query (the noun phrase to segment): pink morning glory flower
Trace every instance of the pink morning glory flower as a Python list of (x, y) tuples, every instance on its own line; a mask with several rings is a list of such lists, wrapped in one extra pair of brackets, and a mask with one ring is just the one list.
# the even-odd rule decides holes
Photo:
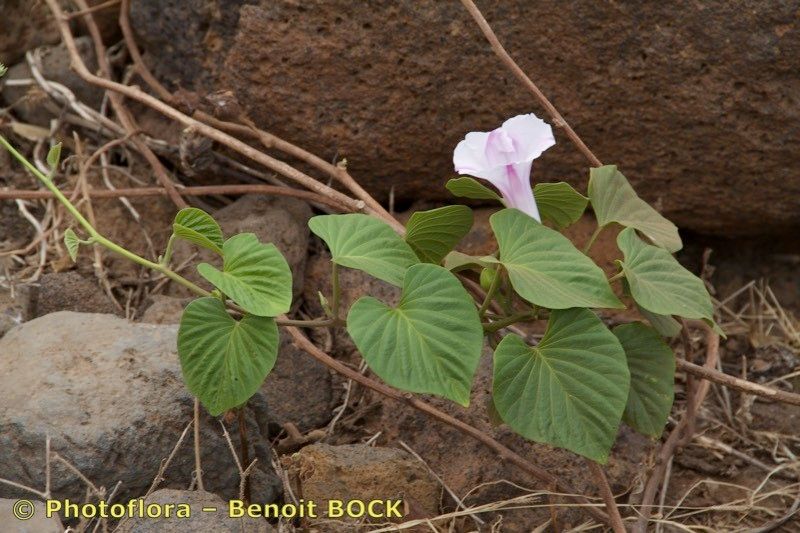
[(541, 221), (530, 181), (530, 174), (533, 160), (538, 157), (547, 149), (555, 144), (551, 126), (533, 114), (517, 115), (505, 121), (501, 127), (489, 132), (470, 132), (455, 148), (453, 159), (456, 172), (487, 180), (498, 189), (506, 206), (516, 208), (537, 220)]

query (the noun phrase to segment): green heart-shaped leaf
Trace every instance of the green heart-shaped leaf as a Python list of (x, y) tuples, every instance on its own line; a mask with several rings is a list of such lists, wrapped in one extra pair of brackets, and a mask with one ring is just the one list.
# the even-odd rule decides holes
[(408, 267), (420, 261), (406, 242), (385, 223), (371, 216), (360, 214), (346, 214), (344, 215), (327, 215), (315, 216), (309, 220), (309, 228), (326, 243), (332, 254), (332, 261), (338, 265), (361, 270), (377, 278), (398, 286), (402, 285), (404, 276)]
[(570, 309), (551, 313), (547, 331), (538, 346), (529, 346), (518, 336), (509, 333), (495, 349), (493, 389), (494, 403), (503, 420), (524, 437), (567, 449), (604, 464), (615, 439), (628, 394), (630, 377), (624, 351), (618, 340), (589, 309)]
[(635, 229), (627, 228), (618, 235), (617, 243), (624, 256), (624, 261), (620, 262), (632, 296), (639, 306), (653, 313), (664, 315), (675, 315), (693, 319), (706, 319), (713, 322), (714, 309), (710, 297), (702, 280), (687, 270), (665, 249), (645, 243), (636, 234)]
[(435, 264), (439, 264), (442, 260), (458, 243), (469, 231), (473, 223), (473, 213), (469, 207), (461, 205), (451, 205), (427, 211), (421, 211), (413, 213), (406, 226), (406, 233), (405, 240), (409, 244), (421, 261)]
[(201, 209), (193, 208), (184, 208), (179, 211), (174, 220), (173, 227), (173, 231), (176, 236), (197, 245), (211, 250), (221, 255), (223, 244), (223, 235), (219, 224), (207, 213)]
[(481, 184), (473, 178), (464, 176), (462, 177), (451, 179), (447, 182), (446, 187), (454, 196), (476, 199), (485, 199), (502, 201), (500, 196), (492, 190)]
[(81, 242), (73, 230), (70, 228), (65, 231), (64, 236), (64, 243), (67, 249), (69, 255), (73, 262), (76, 262), (80, 244)]
[(181, 320), (178, 336), (178, 351), (185, 383), (189, 391), (197, 397), (213, 417), (245, 403), (260, 387), (276, 361), (279, 335), (275, 321), (271, 318), (246, 315), (239, 321), (234, 320), (227, 312), (223, 303), (218, 298), (206, 297), (192, 301), (186, 308)]
[(347, 318), (347, 329), (371, 369), (388, 384), (406, 391), (439, 395), (466, 406), (469, 402), (471, 383), (481, 354), (483, 343), (483, 331), (477, 311), (472, 299), (454, 275), (440, 266), (423, 263), (409, 267), (404, 280), (401, 300), (396, 308), (389, 307), (377, 299), (367, 296), (360, 298), (351, 308)]
[(628, 425), (643, 434), (654, 437), (660, 436), (667, 422), (674, 398), (674, 384), (675, 362), (673, 352), (657, 332), (641, 323), (631, 323), (618, 326), (613, 331), (624, 349), (630, 374), (630, 388), (623, 418)]
[(533, 190), (535, 199), (542, 219), (550, 221), (557, 227), (562, 229), (577, 221), (583, 214), (588, 203), (588, 198), (576, 191), (572, 186), (565, 182), (556, 183), (540, 183), (535, 185)]
[(222, 249), (224, 258), (223, 271), (219, 270), (209, 264), (203, 263), (197, 266), (198, 272), (246, 311), (251, 314), (264, 317), (274, 317), (289, 311), (292, 299), (292, 274), (284, 257), (273, 244), (261, 244), (253, 233), (243, 233), (230, 238), (224, 244)]
[(608, 165), (591, 169), (588, 190), (589, 197), (599, 225), (604, 226), (613, 222), (639, 230), (654, 243), (672, 252), (682, 249), (682, 243), (676, 226), (660, 214), (646, 202), (638, 196), (623, 174), (618, 171), (616, 166)]
[(505, 209), (492, 215), (490, 221), (500, 249), (500, 263), (507, 269), (512, 284), (517, 293), (531, 303), (551, 309), (564, 309), (574, 307), (619, 308), (624, 307), (612, 291), (602, 270), (585, 255), (578, 251), (568, 239), (556, 231), (545, 226), (516, 209)]

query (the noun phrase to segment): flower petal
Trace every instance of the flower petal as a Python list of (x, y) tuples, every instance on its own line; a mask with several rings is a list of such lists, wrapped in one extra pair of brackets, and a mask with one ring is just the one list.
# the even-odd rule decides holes
[(514, 142), (516, 149), (516, 158), (514, 162), (531, 161), (539, 156), (546, 150), (555, 144), (552, 127), (541, 119), (532, 114), (514, 116), (503, 123), (502, 129)]
[(506, 174), (504, 166), (495, 166), (488, 163), (486, 156), (486, 147), (490, 133), (486, 132), (471, 132), (456, 146), (453, 159), (456, 172), (484, 179), (501, 188), (506, 185)]
[(509, 186), (503, 193), (504, 200), (507, 206), (516, 208), (522, 211), (541, 223), (541, 218), (539, 212), (534, 196), (529, 176), (531, 167), (531, 162), (526, 162), (515, 165), (509, 165), (507, 168), (508, 182)]

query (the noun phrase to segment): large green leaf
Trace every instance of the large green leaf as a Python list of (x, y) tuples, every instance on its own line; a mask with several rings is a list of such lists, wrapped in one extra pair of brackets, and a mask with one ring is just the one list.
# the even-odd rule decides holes
[(618, 171), (616, 166), (608, 165), (591, 169), (588, 191), (596, 217), (600, 226), (604, 226), (613, 222), (639, 230), (657, 245), (673, 252), (682, 249), (682, 243), (676, 226), (660, 214), (646, 202), (639, 197), (623, 174)]
[(477, 311), (472, 299), (454, 275), (442, 267), (430, 264), (420, 264), (409, 267), (405, 276), (401, 300), (395, 309), (370, 296), (362, 297), (352, 306), (347, 318), (347, 329), (371, 369), (388, 384), (406, 391), (439, 395), (466, 406), (469, 402), (471, 383), (482, 351), (483, 331)]
[(198, 272), (246, 311), (251, 314), (264, 317), (274, 317), (289, 311), (292, 299), (292, 276), (289, 266), (280, 251), (272, 244), (261, 244), (253, 233), (243, 233), (230, 238), (224, 244), (222, 249), (224, 257), (223, 270), (219, 270), (209, 264), (203, 263), (197, 266)]
[(408, 267), (419, 262), (417, 256), (404, 240), (385, 223), (371, 216), (360, 214), (345, 214), (343, 215), (323, 215), (314, 217), (309, 220), (309, 228), (326, 243), (332, 254), (332, 261), (338, 265), (361, 270), (377, 278), (398, 286), (402, 285), (404, 276)]
[(574, 307), (618, 308), (624, 307), (612, 291), (602, 270), (583, 254), (565, 237), (556, 231), (540, 224), (517, 209), (505, 209), (491, 215), (490, 222), (498, 242), (500, 251), (500, 263), (507, 269), (512, 285), (518, 294), (532, 303), (551, 309), (564, 309)]
[(538, 208), (543, 220), (548, 220), (560, 228), (564, 228), (577, 221), (582, 216), (589, 200), (566, 182), (557, 183), (540, 183), (535, 185), (533, 191)]
[(537, 346), (529, 346), (518, 336), (509, 333), (495, 349), (493, 389), (494, 403), (503, 420), (524, 437), (567, 449), (601, 463), (605, 463), (616, 436), (627, 398), (630, 378), (624, 351), (618, 340), (589, 309), (571, 309), (552, 312), (546, 333)]
[(713, 322), (713, 307), (710, 297), (702, 280), (687, 270), (666, 250), (646, 243), (637, 236), (634, 228), (627, 228), (620, 233), (617, 239), (618, 246), (624, 255), (624, 261), (620, 262), (632, 296), (639, 306), (653, 313), (664, 315), (675, 315), (693, 319), (706, 319)]
[(630, 389), (623, 417), (624, 421), (634, 429), (648, 436), (659, 437), (667, 422), (674, 398), (674, 384), (675, 362), (673, 352), (657, 332), (641, 323), (631, 323), (618, 326), (613, 331), (624, 349), (630, 374)]
[(454, 196), (463, 197), (474, 199), (485, 199), (501, 201), (501, 197), (492, 190), (481, 184), (473, 178), (464, 176), (462, 177), (451, 179), (447, 182), (446, 187)]
[(184, 208), (179, 211), (176, 216), (173, 225), (173, 231), (176, 236), (200, 246), (211, 250), (222, 255), (223, 239), (223, 235), (219, 224), (207, 213), (201, 209), (193, 208)]
[(276, 361), (278, 346), (278, 330), (273, 318), (247, 315), (237, 322), (228, 314), (223, 303), (218, 298), (206, 297), (191, 302), (184, 311), (178, 332), (178, 351), (185, 383), (190, 392), (199, 398), (211, 415), (215, 416), (245, 403), (260, 387)]
[(421, 211), (413, 213), (406, 226), (406, 233), (405, 240), (409, 244), (421, 261), (435, 264), (439, 264), (443, 259), (469, 231), (473, 223), (473, 213), (469, 207), (461, 205), (451, 205), (427, 211)]

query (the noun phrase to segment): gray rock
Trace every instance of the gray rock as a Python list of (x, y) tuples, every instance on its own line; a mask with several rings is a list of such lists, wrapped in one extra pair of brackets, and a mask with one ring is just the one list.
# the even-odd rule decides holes
[(87, 313), (95, 313), (112, 314), (118, 311), (96, 281), (88, 279), (75, 271), (44, 274), (37, 283), (29, 285), (26, 289), (27, 305), (26, 320), (59, 311), (71, 311)]
[[(255, 233), (261, 242), (274, 244), (285, 257), (292, 271), (294, 293), (298, 294), (302, 291), (309, 236), (307, 222), (311, 215), (311, 210), (305, 202), (292, 198), (268, 196), (247, 195), (215, 213), (214, 217), (219, 223), (226, 238), (239, 233)], [(173, 257), (173, 264), (179, 264), (196, 251), (199, 252), (194, 264), (205, 262), (220, 266), (221, 262), (219, 256), (208, 250), (200, 249), (180, 240), (176, 245)], [(185, 277), (207, 288), (211, 288), (192, 266), (184, 272)], [(172, 293), (178, 295), (188, 294), (182, 287), (172, 287)]]
[[(52, 438), (52, 448), (81, 471), (91, 482), (109, 489), (122, 482), (116, 497), (119, 502), (145, 493), (158, 472), (161, 461), (169, 455), (192, 416), (193, 399), (183, 384), (176, 352), (176, 327), (134, 324), (110, 315), (59, 312), (44, 316), (17, 327), (0, 340), (0, 388), (4, 397), (0, 405), (0, 471), (5, 478), (34, 487), (44, 487), (44, 447), (47, 434)], [(205, 487), (226, 497), (238, 495), (238, 472), (217, 421), (205, 415), (201, 419), (201, 442)], [(280, 493), (280, 482), (269, 468), (266, 400), (258, 393), (248, 404), (247, 418), (251, 445), (250, 456), (260, 459), (252, 480), (254, 501), (273, 501)], [(188, 487), (194, 463), (191, 433), (182, 445), (166, 473), (165, 487)], [(52, 488), (56, 498), (82, 499), (85, 485), (69, 472), (55, 463)], [(13, 489), (0, 484), (0, 497), (24, 496)], [(238, 449), (237, 424), (228, 427)]]
[[(265, 520), (258, 518), (228, 518), (227, 513), (227, 503), (218, 496), (207, 492), (165, 489), (161, 489), (150, 495), (145, 501), (146, 503), (169, 504), (188, 504), (191, 510), (189, 518), (134, 518), (126, 521), (120, 525), (119, 533), (193, 533), (198, 532), (221, 533), (267, 533), (275, 530)], [(203, 512), (203, 507), (210, 507), (217, 508), (216, 512)]]
[[(19, 499), (4, 499), (0, 498), (0, 529), (5, 533), (61, 533), (65, 530), (58, 517), (54, 516), (47, 518), (45, 512), (45, 503), (39, 500), (30, 500), (29, 495), (22, 497), (33, 505), (31, 517), (25, 520), (20, 520), (14, 512), (15, 505), (19, 505)], [(26, 507), (20, 510), (26, 513), (31, 513), (30, 507)]]
[(293, 423), (303, 432), (323, 427), (330, 421), (335, 401), (331, 374), (327, 368), (307, 354), (293, 345), (287, 334), (282, 341), (276, 364), (261, 389), (268, 402), (270, 421), (280, 426), (287, 422)]
[[(788, 232), (800, 226), (800, 182), (797, 178), (800, 112), (794, 96), (800, 91), (800, 38), (796, 2), (729, 1), (620, 3), (614, 2), (508, 0), (478, 3), (501, 40), (603, 162), (618, 163), (643, 196), (658, 205), (683, 228), (721, 235)], [(453, 175), (452, 151), (465, 132), (495, 128), (513, 114), (543, 110), (498, 60), (461, 3), (432, 0), (377, 0), (368, 4), (346, 0), (319, 0), (270, 2), (251, 0), (140, 0), (132, 4), (133, 23), (157, 75), (172, 86), (193, 89), (202, 95), (223, 89), (233, 91), (255, 123), (327, 159), (347, 157), (350, 170), (370, 191), (385, 199), (393, 187), (398, 202), (426, 198), (453, 199), (442, 184)], [(588, 163), (558, 131), (558, 144), (533, 165), (535, 181), (570, 180), (585, 187)]]

